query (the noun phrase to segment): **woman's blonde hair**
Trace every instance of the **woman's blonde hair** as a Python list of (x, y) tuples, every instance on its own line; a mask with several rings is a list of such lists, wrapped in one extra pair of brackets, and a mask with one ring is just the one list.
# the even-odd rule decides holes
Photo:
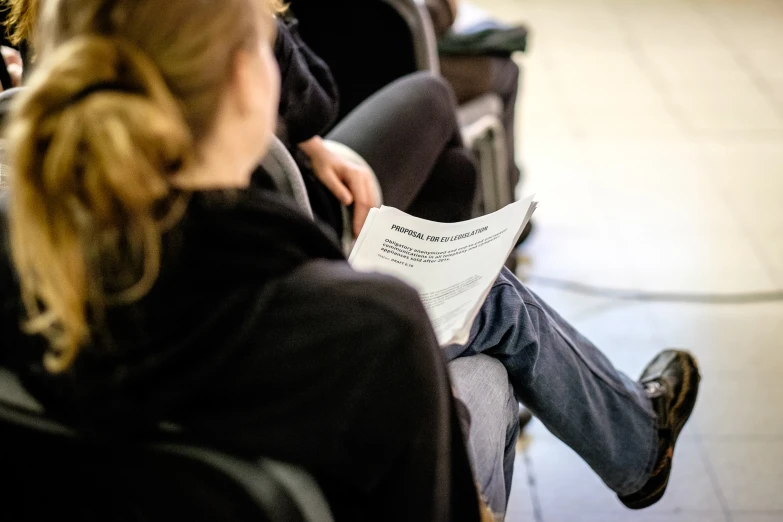
[(39, 0), (4, 0), (8, 14), (6, 20), (6, 26), (10, 42), (16, 45), (31, 38), (38, 19)]
[(273, 14), (277, 15), (281, 15), (287, 12), (289, 7), (289, 4), (282, 0), (267, 0), (268, 4), (268, 8), (271, 10)]
[(12, 257), (18, 273), (27, 314), (26, 331), (48, 337), (50, 349), (43, 359), (48, 372), (66, 371), (91, 336), (92, 326), (99, 324), (107, 306), (140, 299), (158, 278), (162, 235), (178, 195), (169, 180), (196, 156), (200, 142), (210, 132), (238, 50), (254, 48), (269, 17), (266, 7), (257, 0), (45, 0), (36, 41), (39, 64), (12, 115), (8, 131), (12, 169), (10, 184), (10, 230)]

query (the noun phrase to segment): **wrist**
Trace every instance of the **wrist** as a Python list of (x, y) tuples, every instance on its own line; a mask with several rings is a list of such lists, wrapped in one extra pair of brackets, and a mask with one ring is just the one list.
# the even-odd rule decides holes
[(305, 141), (298, 144), (298, 146), (311, 160), (315, 157), (322, 156), (326, 149), (323, 142), (322, 138), (319, 136), (315, 136)]

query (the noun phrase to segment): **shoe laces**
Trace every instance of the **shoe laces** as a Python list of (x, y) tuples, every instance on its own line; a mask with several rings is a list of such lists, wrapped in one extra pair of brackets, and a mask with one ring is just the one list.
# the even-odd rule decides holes
[(647, 395), (652, 398), (661, 396), (665, 393), (666, 389), (664, 384), (658, 380), (652, 380), (654, 381), (649, 381), (644, 384)]

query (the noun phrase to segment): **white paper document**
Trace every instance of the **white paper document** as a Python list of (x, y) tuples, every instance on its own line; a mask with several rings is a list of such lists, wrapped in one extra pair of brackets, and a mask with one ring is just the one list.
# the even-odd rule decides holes
[(416, 218), (394, 208), (386, 207), (371, 210), (348, 260), (356, 270), (380, 272), (395, 276), (415, 288), (419, 293), (440, 344), (466, 344), (473, 323), (497, 276), (537, 205), (532, 196), (511, 204), (491, 214), (460, 223), (440, 223)]

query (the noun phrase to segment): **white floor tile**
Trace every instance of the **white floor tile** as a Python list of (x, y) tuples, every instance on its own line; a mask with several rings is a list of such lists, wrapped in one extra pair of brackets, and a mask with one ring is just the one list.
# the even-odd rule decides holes
[(783, 511), (783, 497), (780, 493), (780, 487), (783, 482), (783, 440), (772, 441), (740, 440), (715, 441), (707, 440), (704, 444), (729, 508), (734, 511)]
[[(539, 229), (523, 249), (521, 272), (598, 286), (678, 292), (749, 292), (783, 288), (783, 42), (783, 1), (771, 0), (473, 0), (508, 20), (527, 21), (532, 32), (531, 50), (523, 60), (530, 88), (522, 94), (518, 139), (526, 174), (521, 193), (537, 192), (542, 205), (535, 217)], [(510, 510), (508, 520), (554, 522), (782, 522), (783, 425), (776, 406), (783, 402), (783, 389), (778, 382), (783, 368), (783, 303), (720, 305), (628, 302), (575, 293), (552, 281), (532, 280), (531, 287), (602, 348), (618, 369), (634, 377), (662, 346), (688, 347), (701, 360), (703, 389), (694, 417), (683, 432), (668, 494), (656, 507), (638, 513), (626, 510), (577, 456), (535, 422), (529, 429), (530, 483), (511, 506), (524, 506), (530, 494), (541, 501), (540, 519), (528, 509)]]

